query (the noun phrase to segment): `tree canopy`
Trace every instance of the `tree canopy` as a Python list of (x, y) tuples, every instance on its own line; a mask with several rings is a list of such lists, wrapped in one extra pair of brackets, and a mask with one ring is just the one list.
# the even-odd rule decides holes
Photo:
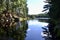
[[(51, 4), (51, 6), (49, 10), (48, 14), (51, 19), (49, 21), (50, 25), (49, 23), (49, 29), (54, 39), (54, 40), (57, 39), (55, 40), (59, 39), (60, 35), (59, 32), (60, 34), (60, 28), (59, 30), (60, 26), (59, 28), (60, 24), (60, 20), (59, 22), (60, 18), (59, 19), (60, 15), (60, 0), (47, 0), (47, 2), (45, 2)], [(47, 6), (46, 8), (48, 8)]]

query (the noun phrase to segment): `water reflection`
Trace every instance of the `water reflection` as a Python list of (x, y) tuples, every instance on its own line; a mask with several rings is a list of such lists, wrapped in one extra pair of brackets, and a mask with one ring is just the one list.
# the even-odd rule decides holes
[(27, 24), (27, 22), (25, 21), (21, 22), (16, 22), (16, 24), (15, 25), (11, 24), (14, 26), (8, 27), (4, 28), (6, 27), (0, 27), (0, 40), (24, 40), (26, 36), (26, 31), (28, 27)]
[[(51, 40), (51, 37), (50, 39), (51, 35), (50, 36), (49, 32), (47, 25), (50, 23), (42, 22), (37, 21), (39, 20), (27, 20), (29, 21), (17, 22), (17, 24), (15, 26), (6, 28), (2, 27), (0, 27), (0, 40)], [(28, 24), (27, 25), (27, 23), (28, 23)], [(13, 25), (13, 24), (12, 23), (12, 25)], [(6, 29), (7, 29), (7, 30), (6, 31)]]
[(24, 39), (27, 40), (51, 40), (50, 36), (51, 38), (51, 35), (49, 33), (48, 26), (47, 28), (48, 23), (42, 22), (37, 21), (39, 20), (29, 20), (28, 23), (28, 28), (26, 36), (28, 36)]

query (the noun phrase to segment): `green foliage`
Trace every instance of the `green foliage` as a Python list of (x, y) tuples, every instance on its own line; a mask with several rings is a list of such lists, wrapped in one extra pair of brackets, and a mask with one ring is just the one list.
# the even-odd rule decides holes
[[(0, 10), (1, 14), (0, 12), (1, 15), (3, 11), (6, 10), (9, 12), (10, 10), (12, 14), (15, 15), (14, 13), (16, 13), (16, 15), (18, 15), (20, 17), (27, 17), (28, 10), (27, 6), (27, 2), (26, 4), (27, 0), (0, 0)], [(27, 26), (26, 25), (26, 21), (22, 21), (24, 22), (21, 22), (21, 25), (19, 24), (20, 25), (18, 29), (15, 28), (17, 28), (15, 24), (14, 26), (13, 23), (11, 27), (5, 27), (7, 26), (2, 27), (2, 26), (4, 24), (0, 25), (0, 38), (1, 36), (3, 40), (3, 37), (9, 38), (13, 38), (15, 40), (24, 40), (24, 39), (26, 35)], [(0, 24), (1, 24), (1, 19), (2, 17), (0, 15)], [(16, 21), (16, 23), (17, 23), (17, 22)], [(13, 27), (12, 28), (12, 26), (13, 26)], [(4, 40), (5, 40), (5, 39), (4, 38)]]
[[(51, 30), (55, 33), (51, 35), (53, 35), (56, 36), (56, 39), (57, 37), (60, 37), (60, 29), (59, 28), (60, 28), (60, 21), (59, 21), (60, 20), (60, 0), (51, 0), (51, 2), (48, 2), (49, 4), (52, 4), (52, 6), (50, 7), (49, 12), (48, 12), (49, 16), (50, 16), (51, 20), (50, 20), (51, 22), (50, 23), (52, 23), (53, 22), (54, 25), (50, 27), (52, 28)], [(54, 34), (55, 34), (55, 35)]]
[(25, 16), (26, 16), (28, 12), (27, 3), (26, 4), (27, 0), (0, 0), (0, 13), (2, 11), (3, 12), (5, 10), (10, 10), (14, 12), (16, 12), (16, 10), (20, 12), (19, 13)]

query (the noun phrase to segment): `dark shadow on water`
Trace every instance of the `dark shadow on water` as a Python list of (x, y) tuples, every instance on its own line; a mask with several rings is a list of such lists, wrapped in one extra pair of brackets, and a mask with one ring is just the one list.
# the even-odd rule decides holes
[[(30, 27), (28, 26), (27, 21), (23, 21), (23, 22), (17, 22), (17, 24), (16, 25), (12, 24), (13, 26), (10, 27), (2, 27), (2, 26), (0, 26), (0, 40), (25, 40), (26, 37), (28, 37), (27, 34), (28, 33), (27, 30)], [(42, 36), (42, 38), (44, 38), (44, 40), (53, 40), (54, 35), (52, 35), (53, 34), (53, 31), (52, 30), (54, 29), (51, 26), (53, 26), (53, 24), (51, 24), (50, 23), (48, 25), (44, 27), (41, 27), (41, 29), (43, 29), (42, 33), (48, 36)], [(31, 32), (33, 32), (34, 31), (35, 32), (38, 29), (38, 32), (39, 32), (39, 30), (41, 31), (40, 29), (38, 29), (40, 24), (38, 24), (38, 28), (35, 29), (33, 30), (33, 28)], [(40, 35), (38, 38), (41, 37)], [(31, 27), (33, 27), (32, 25)], [(34, 20), (33, 20), (34, 21)], [(35, 21), (36, 22), (36, 21)], [(39, 22), (39, 21), (38, 21)], [(46, 21), (45, 21), (46, 22)], [(34, 30), (35, 30), (35, 31)], [(40, 34), (41, 35), (41, 34)]]
[[(11, 27), (6, 27), (4, 26), (5, 27), (0, 26), (0, 40), (24, 40), (26, 36), (26, 31), (28, 27), (28, 25), (26, 21), (22, 21), (24, 22), (17, 22), (15, 26), (13, 23)], [(18, 26), (17, 27), (17, 25), (18, 25)]]
[(43, 34), (46, 34), (47, 36), (42, 37), (46, 39), (44, 40), (54, 40), (53, 36), (55, 35), (53, 31), (54, 24), (51, 22), (50, 24), (50, 19), (46, 20), (47, 19), (43, 20), (39, 19), (39, 22), (42, 22), (40, 21), (49, 23), (47, 26), (43, 27), (42, 26), (43, 32)]

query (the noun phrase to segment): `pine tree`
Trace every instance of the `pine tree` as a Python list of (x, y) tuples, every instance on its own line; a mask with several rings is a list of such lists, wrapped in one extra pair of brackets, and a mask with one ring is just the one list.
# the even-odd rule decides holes
[[(51, 0), (51, 2), (47, 2), (52, 5), (49, 10), (48, 15), (49, 15), (51, 19), (49, 21), (50, 25), (49, 23), (49, 29), (51, 33), (53, 38), (55, 39), (53, 40), (57, 39), (55, 40), (59, 39), (60, 35), (60, 20), (59, 22), (60, 18), (59, 19), (60, 15), (60, 7), (59, 3), (60, 5), (60, 0)], [(47, 0), (47, 1), (48, 1), (49, 0)]]

